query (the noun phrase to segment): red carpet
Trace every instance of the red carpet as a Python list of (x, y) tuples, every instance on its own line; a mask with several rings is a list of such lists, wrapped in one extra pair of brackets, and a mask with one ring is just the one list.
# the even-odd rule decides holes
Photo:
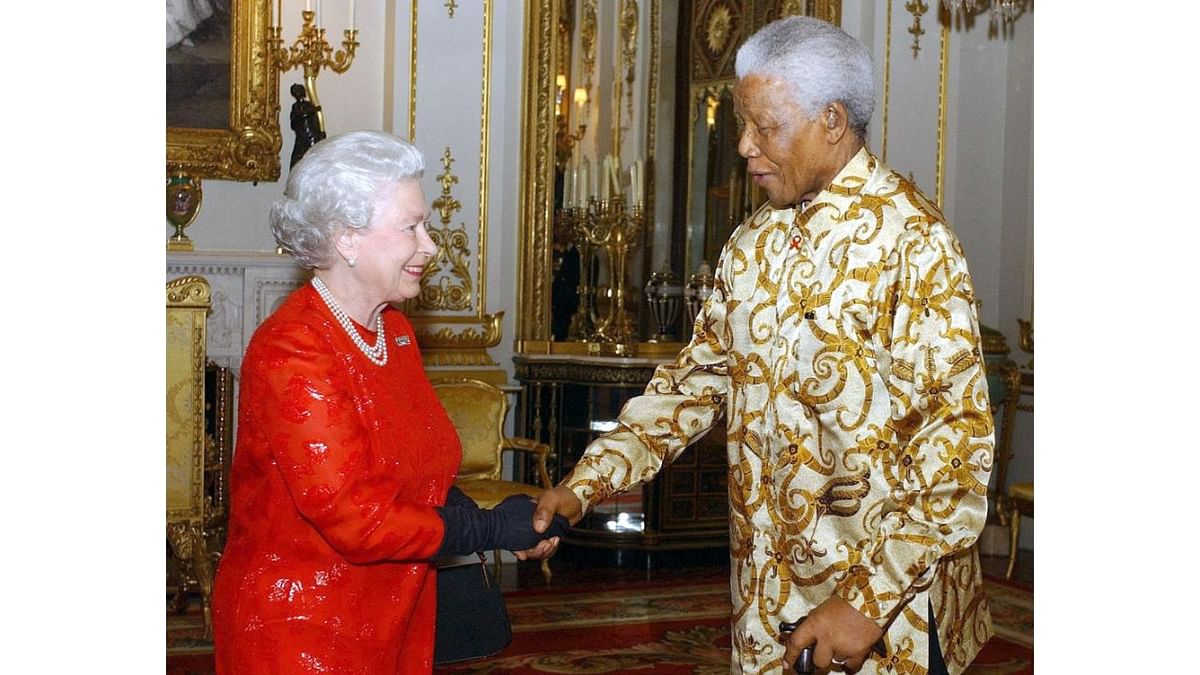
[[(706, 580), (700, 583), (622, 587), (607, 591), (600, 586), (564, 591), (518, 591), (506, 597), (514, 628), (514, 642), (499, 656), (434, 671), (440, 675), (463, 673), (497, 674), (574, 673), (691, 673), (717, 675), (728, 672), (730, 643), (728, 586), (725, 581)], [(970, 675), (1021, 675), (1033, 672), (1033, 593), (1019, 587), (988, 579), (986, 583), (996, 634), (967, 671)], [(197, 618), (189, 615), (168, 622), (167, 675), (210, 675), (214, 672), (210, 646), (198, 637)]]

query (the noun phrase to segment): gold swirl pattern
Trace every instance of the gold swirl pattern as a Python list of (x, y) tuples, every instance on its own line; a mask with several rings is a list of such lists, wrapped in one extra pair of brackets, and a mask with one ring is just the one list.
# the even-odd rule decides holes
[(932, 606), (950, 671), (960, 672), (992, 633), (974, 544), (987, 516), (986, 488), (992, 465), (993, 435), (972, 286), (961, 247), (937, 208), (907, 179), (886, 167), (864, 148), (804, 210), (762, 207), (736, 229), (720, 256), (712, 294), (697, 319), (695, 335), (673, 364), (660, 367), (642, 395), (626, 403), (617, 429), (595, 440), (565, 483), (588, 505), (648, 479), (724, 416), (728, 428), (733, 672), (780, 672), (783, 652), (774, 625), (804, 616), (835, 592), (885, 629), (887, 656), (871, 655), (860, 673), (924, 673), (928, 664), (927, 607)]

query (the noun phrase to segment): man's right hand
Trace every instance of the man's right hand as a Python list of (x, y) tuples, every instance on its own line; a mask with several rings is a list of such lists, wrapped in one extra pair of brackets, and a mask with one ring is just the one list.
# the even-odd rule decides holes
[(574, 526), (583, 516), (582, 507), (579, 499), (570, 489), (560, 486), (544, 491), (537, 500), (537, 504), (533, 519), (533, 529), (540, 534), (545, 532), (554, 515), (562, 515)]

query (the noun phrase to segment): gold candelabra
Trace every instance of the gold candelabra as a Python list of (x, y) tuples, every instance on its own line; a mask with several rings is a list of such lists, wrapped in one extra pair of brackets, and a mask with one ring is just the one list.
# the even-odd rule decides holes
[[(325, 132), (324, 117), (317, 94), (316, 79), (322, 68), (327, 68), (338, 74), (344, 73), (352, 65), (357, 45), (357, 29), (349, 28), (344, 30), (343, 48), (335, 53), (325, 36), (325, 29), (317, 25), (315, 12), (308, 8), (302, 11), (303, 24), (299, 35), (289, 48), (284, 47), (282, 35), (282, 0), (278, 3), (278, 17), (275, 25), (270, 28), (269, 51), (281, 73), (302, 66), (308, 98), (316, 108), (320, 129)], [(353, 1), (351, 5), (353, 17)]]
[[(589, 199), (587, 205), (565, 209), (561, 213), (564, 225), (569, 229), (580, 254), (580, 267), (579, 306), (570, 323), (569, 338), (600, 344), (602, 351), (623, 356), (632, 354), (638, 340), (635, 322), (628, 309), (626, 282), (629, 250), (636, 244), (644, 223), (642, 204), (637, 202), (627, 211), (624, 195), (618, 194), (606, 200)], [(596, 251), (605, 251), (608, 260), (610, 297), (605, 315), (601, 318), (596, 309), (596, 288), (591, 285)]]

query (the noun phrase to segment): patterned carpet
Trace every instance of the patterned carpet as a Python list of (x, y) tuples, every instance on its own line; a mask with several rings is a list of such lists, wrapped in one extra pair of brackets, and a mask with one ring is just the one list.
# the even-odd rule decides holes
[[(545, 593), (510, 597), (507, 602), (514, 627), (514, 641), (501, 655), (451, 668), (436, 669), (435, 673), (512, 674), (557, 673), (690, 673), (713, 675), (729, 673), (730, 634), (728, 620), (730, 609), (727, 583), (705, 583), (662, 588), (628, 589), (563, 594)], [(967, 671), (970, 675), (1018, 675), (1033, 672), (1033, 594), (1016, 586), (986, 580), (997, 634)]]
[[(728, 619), (730, 608), (727, 582), (710, 577), (693, 583), (657, 584), (621, 584), (618, 590), (594, 584), (572, 591), (553, 590), (517, 591), (506, 598), (514, 629), (514, 641), (500, 656), (434, 671), (439, 674), (634, 673), (693, 673), (699, 675), (720, 675), (728, 673), (730, 638)], [(996, 634), (966, 673), (973, 675), (1022, 675), (1033, 672), (1033, 593), (1018, 586), (988, 578), (986, 582)], [(213, 671), (210, 643), (203, 639), (198, 615), (191, 613), (168, 620), (167, 675), (210, 675)]]

